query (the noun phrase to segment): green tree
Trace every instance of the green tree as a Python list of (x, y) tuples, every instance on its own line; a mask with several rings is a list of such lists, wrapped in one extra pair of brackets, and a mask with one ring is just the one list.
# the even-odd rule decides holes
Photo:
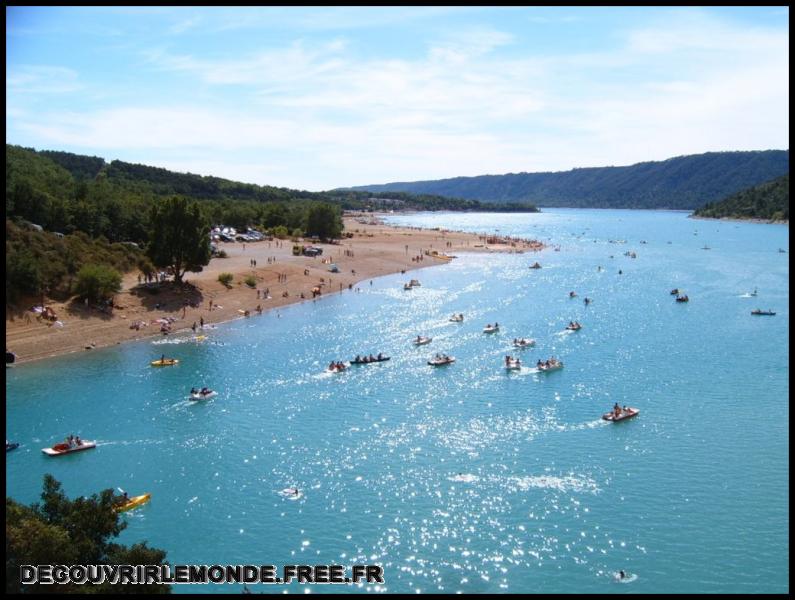
[(90, 497), (69, 500), (61, 490), (61, 484), (50, 475), (44, 475), (42, 503), (24, 506), (10, 498), (6, 498), (6, 593), (42, 592), (93, 593), (170, 593), (170, 585), (134, 585), (87, 584), (21, 585), (20, 580), (20, 565), (63, 564), (69, 565), (88, 564), (165, 564), (166, 552), (155, 548), (148, 548), (145, 542), (126, 547), (109, 541), (126, 528), (126, 524), (114, 509), (114, 494), (110, 488)]
[(28, 294), (37, 296), (41, 291), (43, 284), (41, 270), (38, 262), (28, 249), (23, 249), (18, 252), (10, 251), (7, 247), (6, 256), (6, 291), (8, 300), (15, 299), (20, 295)]
[(155, 266), (162, 268), (169, 267), (173, 268), (176, 283), (180, 283), (186, 271), (199, 272), (209, 263), (211, 256), (209, 233), (209, 225), (196, 202), (189, 203), (184, 198), (174, 197), (152, 207), (150, 220), (151, 226), (147, 253)]
[(99, 302), (110, 297), (122, 290), (122, 277), (120, 273), (111, 267), (103, 265), (88, 264), (83, 266), (78, 272), (75, 287), (75, 291), (81, 298), (87, 298), (92, 302)]
[(324, 203), (319, 203), (310, 207), (306, 214), (306, 225), (304, 229), (309, 236), (316, 236), (325, 239), (332, 239), (340, 237), (342, 230), (342, 223), (340, 213), (338, 208), (332, 205)]

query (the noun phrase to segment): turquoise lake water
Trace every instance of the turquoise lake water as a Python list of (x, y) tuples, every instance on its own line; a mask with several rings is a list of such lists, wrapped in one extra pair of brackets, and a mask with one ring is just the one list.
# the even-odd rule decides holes
[[(540, 214), (422, 214), (391, 217), (394, 223), (533, 237), (561, 246), (561, 251), (504, 255), (463, 254), (450, 264), (361, 283), (362, 293), (347, 292), (216, 327), (201, 344), (180, 335), (7, 368), (6, 436), (22, 446), (6, 456), (7, 495), (27, 503), (38, 500), (44, 472), (54, 474), (70, 498), (119, 485), (133, 495), (152, 492), (152, 502), (128, 514), (122, 544), (143, 540), (166, 550), (171, 564), (380, 564), (386, 584), (361, 590), (400, 592), (788, 592), (789, 253), (788, 226), (692, 220), (682, 212), (550, 209)], [(72, 433), (100, 442), (96, 450), (50, 459), (40, 451)], [(361, 352), (390, 354), (391, 361), (334, 375), (323, 372), (332, 359), (347, 360)], [(641, 409), (637, 418), (614, 425), (599, 419), (616, 402)], [(218, 397), (197, 404), (186, 400), (193, 385), (220, 390)], [(561, 371), (537, 374), (534, 361), (554, 355), (565, 363)], [(456, 356), (457, 363), (437, 370), (425, 363), (437, 351)], [(175, 592), (237, 591), (239, 586), (175, 586)], [(153, 369), (147, 363), (165, 353), (181, 360), (177, 367)], [(506, 373), (504, 355), (520, 355), (529, 367)], [(513, 337), (535, 337), (536, 348), (514, 350)], [(690, 296), (689, 304), (676, 303), (668, 291), (677, 286)], [(303, 491), (294, 502), (278, 493), (291, 485)], [(502, 332), (484, 336), (482, 327), (499, 320)], [(303, 586), (314, 592), (349, 591), (337, 586)], [(433, 336), (430, 346), (413, 347), (411, 337)], [(774, 309), (776, 317), (750, 316), (754, 308)], [(410, 275), (421, 280), (421, 288), (402, 290)], [(584, 326), (578, 333), (564, 332), (572, 318)], [(463, 324), (446, 321), (453, 312), (466, 314)], [(615, 582), (619, 568), (630, 574), (628, 583)], [(251, 586), (256, 591), (282, 592), (277, 586)], [(543, 269), (527, 269), (537, 259)]]

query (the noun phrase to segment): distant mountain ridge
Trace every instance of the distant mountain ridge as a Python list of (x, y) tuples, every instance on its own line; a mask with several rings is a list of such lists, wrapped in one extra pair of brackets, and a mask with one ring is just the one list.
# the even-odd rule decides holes
[(788, 221), (789, 189), (789, 174), (737, 193), (716, 203), (710, 203), (695, 211), (694, 216), (710, 218), (755, 219), (774, 221)]
[(671, 158), (664, 161), (643, 162), (631, 166), (582, 168), (559, 172), (519, 173), (465, 177), (426, 181), (404, 182), (349, 187), (344, 189), (360, 191), (425, 193), (497, 203), (530, 202), (542, 207), (665, 209), (692, 210), (789, 172), (789, 150), (766, 150), (759, 151), (715, 152)]

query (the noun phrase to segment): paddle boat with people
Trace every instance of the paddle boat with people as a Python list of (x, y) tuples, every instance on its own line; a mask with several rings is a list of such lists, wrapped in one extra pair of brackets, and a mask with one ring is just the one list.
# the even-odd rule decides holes
[(494, 322), (496, 323), (494, 325), (488, 324), (484, 327), (483, 332), (483, 333), (487, 333), (489, 334), (494, 333), (499, 331), (499, 327), (498, 323)]
[(689, 297), (686, 295), (678, 295), (676, 298), (676, 302), (684, 303), (689, 302)]
[(680, 291), (679, 288), (675, 288), (670, 291), (670, 295), (674, 295), (675, 296), (679, 295)]
[(411, 279), (409, 283), (410, 286), (413, 287), (421, 287), (421, 283), (417, 280), (415, 279)]
[(570, 321), (566, 328), (567, 330), (574, 331), (578, 331), (582, 328), (581, 324), (578, 323), (580, 322), (573, 321), (575, 322)]
[(196, 389), (197, 388), (192, 388), (190, 395), (190, 400), (203, 400), (211, 398), (217, 396), (217, 392), (208, 388), (204, 387), (200, 390)]
[(602, 415), (602, 419), (613, 422), (617, 422), (635, 417), (639, 414), (639, 409), (625, 406), (621, 407), (616, 403), (612, 411)]
[(50, 448), (45, 448), (41, 451), (49, 456), (58, 456), (90, 449), (96, 447), (96, 442), (94, 441), (81, 440), (79, 436), (72, 436), (70, 435), (65, 442), (57, 444)]
[(443, 354), (436, 354), (435, 357), (427, 361), (428, 365), (437, 367), (452, 364), (456, 360), (454, 357)]
[(771, 310), (764, 311), (759, 309), (756, 309), (750, 312), (752, 313), (750, 314), (754, 315), (775, 316), (776, 314), (777, 313)]
[(521, 369), (521, 363), (520, 359), (513, 357), (509, 355), (506, 355), (505, 360), (505, 366), (506, 370), (517, 370)]
[(418, 335), (416, 339), (413, 340), (413, 344), (417, 346), (429, 344), (432, 340), (433, 338), (429, 337), (421, 336)]
[(529, 338), (515, 338), (513, 341), (513, 346), (517, 348), (526, 348), (530, 347), (535, 346), (536, 342), (535, 339)]
[(20, 444), (17, 442), (9, 442), (7, 439), (6, 444), (6, 451), (8, 452), (13, 450), (19, 447)]
[(545, 361), (538, 360), (536, 365), (537, 369), (541, 372), (548, 372), (556, 370), (563, 368), (563, 363), (552, 356), (551, 358)]
[(332, 373), (339, 373), (343, 372), (347, 369), (347, 365), (345, 363), (332, 361), (325, 371)]
[(412, 288), (412, 287), (409, 283), (405, 283), (403, 287), (404, 290), (407, 291), (411, 290)]
[(464, 317), (463, 313), (459, 313), (459, 314), (455, 315), (457, 314), (452, 315), (449, 319), (450, 322), (462, 322), (464, 321)]
[(376, 356), (371, 355), (373, 354), (360, 356), (358, 355), (353, 359), (350, 362), (351, 365), (362, 365), (378, 363), (383, 362), (390, 360), (390, 356), (384, 356), (381, 352)]

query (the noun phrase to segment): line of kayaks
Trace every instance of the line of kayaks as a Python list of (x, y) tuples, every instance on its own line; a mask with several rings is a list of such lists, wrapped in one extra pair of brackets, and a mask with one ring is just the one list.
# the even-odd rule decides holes
[(775, 316), (776, 314), (777, 313), (771, 310), (765, 311), (758, 309), (756, 309), (752, 311), (751, 312), (752, 315), (756, 315)]
[(350, 365), (364, 365), (378, 363), (387, 361), (391, 360), (389, 356), (384, 356), (379, 354), (378, 356), (367, 356), (360, 358), (358, 356), (354, 359), (350, 361)]

